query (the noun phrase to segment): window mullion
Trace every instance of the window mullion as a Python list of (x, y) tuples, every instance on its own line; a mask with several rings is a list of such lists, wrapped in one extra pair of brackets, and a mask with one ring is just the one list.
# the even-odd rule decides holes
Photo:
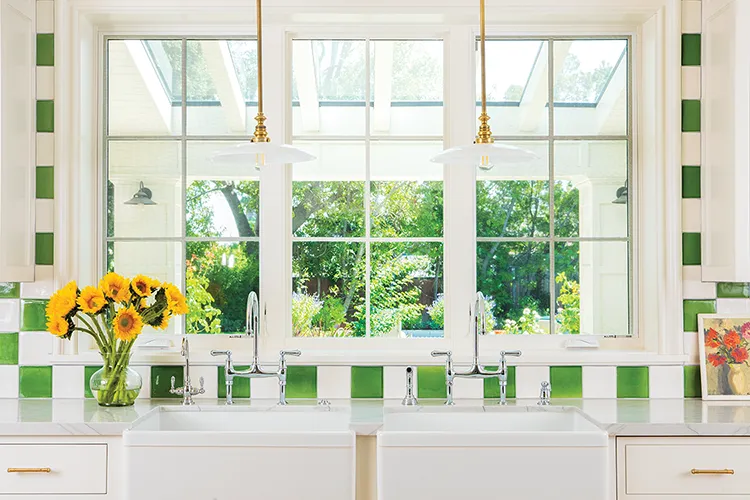
[(550, 271), (549, 275), (550, 313), (549, 325), (550, 335), (554, 335), (556, 326), (555, 321), (556, 304), (555, 257), (556, 242), (555, 237), (555, 146), (554, 137), (555, 133), (554, 108), (554, 87), (555, 83), (554, 56), (554, 40), (548, 40), (548, 105), (548, 129), (549, 137), (548, 141), (549, 175), (549, 183), (548, 187), (549, 199), (549, 233), (550, 237), (549, 246), (549, 267)]
[(364, 198), (365, 224), (365, 304), (366, 326), (366, 336), (370, 338), (371, 332), (371, 251), (371, 183), (370, 179), (371, 175), (371, 143), (370, 139), (371, 129), (370, 121), (371, 109), (371, 78), (370, 74), (371, 62), (370, 50), (372, 41), (368, 38), (365, 43), (365, 157), (365, 175)]

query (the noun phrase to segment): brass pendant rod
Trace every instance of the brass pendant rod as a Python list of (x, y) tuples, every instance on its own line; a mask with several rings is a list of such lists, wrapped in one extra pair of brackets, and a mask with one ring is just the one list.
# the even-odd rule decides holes
[(486, 113), (487, 109), (486, 102), (486, 61), (485, 40), (486, 36), (485, 27), (485, 0), (480, 0), (480, 41), (481, 87), (482, 113)]
[(263, 55), (262, 46), (262, 23), (261, 0), (256, 0), (256, 12), (257, 34), (257, 60), (258, 92), (258, 113), (263, 113), (263, 69), (262, 62)]

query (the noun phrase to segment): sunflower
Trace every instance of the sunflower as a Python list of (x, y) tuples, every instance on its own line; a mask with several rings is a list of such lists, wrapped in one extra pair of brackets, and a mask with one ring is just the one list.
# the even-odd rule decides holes
[(129, 341), (133, 340), (141, 333), (143, 326), (143, 322), (141, 317), (132, 305), (126, 308), (121, 308), (116, 315), (113, 321), (115, 336), (122, 341)]
[(103, 309), (106, 304), (106, 300), (102, 291), (94, 287), (88, 286), (83, 289), (77, 303), (82, 311), (87, 314), (97, 314)]
[(133, 290), (138, 296), (142, 297), (146, 297), (150, 296), (153, 292), (153, 290), (159, 286), (159, 282), (148, 277), (143, 275), (138, 275), (132, 279), (130, 284)]
[(170, 314), (175, 315), (188, 314), (188, 309), (185, 298), (176, 286), (166, 283), (162, 285), (165, 291), (165, 295), (167, 300), (167, 306)]
[(47, 325), (47, 330), (52, 334), (58, 337), (63, 337), (69, 333), (69, 325), (68, 321), (64, 318), (59, 316), (49, 318)]
[(116, 302), (127, 302), (130, 298), (130, 293), (128, 280), (118, 274), (112, 272), (105, 275), (103, 279), (100, 281), (99, 286), (105, 296), (110, 299)]
[(71, 281), (66, 285), (51, 296), (46, 308), (46, 314), (48, 319), (57, 316), (64, 317), (71, 313), (76, 306), (77, 298), (77, 286), (75, 281)]
[(170, 315), (166, 312), (157, 318), (158, 324), (157, 322), (153, 327), (159, 330), (166, 330), (169, 324)]

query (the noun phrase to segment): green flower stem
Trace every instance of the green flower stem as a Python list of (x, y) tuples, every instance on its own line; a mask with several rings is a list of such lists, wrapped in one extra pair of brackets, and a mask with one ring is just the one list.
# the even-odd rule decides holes
[(93, 321), (96, 326), (96, 330), (98, 334), (94, 332), (94, 328), (86, 319), (84, 315), (80, 315), (79, 317), (81, 321), (85, 324), (88, 329), (88, 333), (94, 337), (101, 349), (105, 343), (105, 339), (100, 327), (98, 323), (95, 319)]

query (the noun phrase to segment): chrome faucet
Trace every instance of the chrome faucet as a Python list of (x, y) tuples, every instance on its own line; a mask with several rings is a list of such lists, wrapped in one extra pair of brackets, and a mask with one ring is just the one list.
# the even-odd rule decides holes
[(184, 375), (183, 377), (184, 381), (183, 387), (175, 388), (175, 383), (176, 381), (174, 376), (171, 377), (171, 387), (169, 391), (172, 394), (183, 395), (183, 400), (182, 405), (188, 406), (195, 404), (192, 396), (205, 393), (204, 384), (204, 378), (200, 376), (199, 383), (201, 388), (196, 388), (192, 386), (190, 374), (190, 366), (189, 343), (187, 338), (183, 336), (181, 350), (181, 355), (185, 358)]
[(521, 356), (521, 351), (501, 351), (500, 368), (496, 371), (490, 371), (481, 366), (479, 362), (479, 335), (486, 335), (486, 321), (485, 298), (482, 292), (477, 292), (475, 301), (471, 309), (471, 325), (474, 344), (473, 351), (472, 364), (466, 371), (458, 372), (453, 369), (452, 351), (432, 351), (431, 355), (435, 357), (446, 356), (446, 384), (447, 394), (446, 405), (454, 405), (453, 385), (456, 378), (499, 378), (501, 393), (500, 404), (506, 404), (507, 380), (507, 367), (506, 356)]
[(251, 366), (246, 370), (238, 370), (234, 367), (232, 359), (232, 352), (228, 350), (211, 350), (211, 356), (226, 356), (225, 365), (226, 399), (226, 405), (233, 405), (232, 390), (234, 377), (247, 378), (269, 378), (276, 377), (279, 381), (279, 405), (287, 405), (286, 396), (287, 374), (287, 367), (286, 356), (301, 356), (301, 350), (280, 350), (280, 360), (276, 371), (264, 371), (260, 365), (258, 349), (259, 341), (259, 307), (258, 298), (255, 292), (250, 292), (248, 296), (246, 320), (246, 334), (253, 337), (253, 354)]
[(406, 369), (406, 393), (403, 399), (401, 404), (405, 406), (414, 406), (418, 405), (418, 401), (414, 393), (414, 374), (415, 368), (412, 366), (408, 366)]

